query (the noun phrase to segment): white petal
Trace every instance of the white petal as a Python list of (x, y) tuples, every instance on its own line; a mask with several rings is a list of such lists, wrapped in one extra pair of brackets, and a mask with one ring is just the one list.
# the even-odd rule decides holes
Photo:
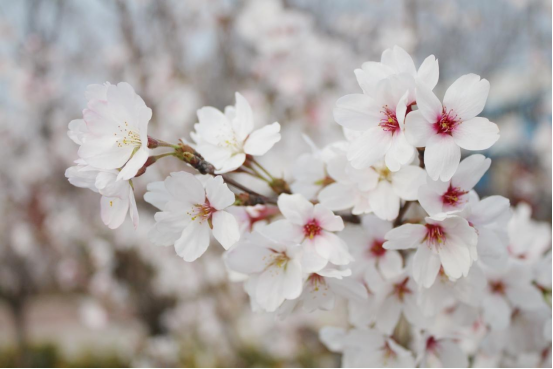
[(267, 152), (273, 147), (275, 143), (279, 142), (281, 138), (280, 131), (280, 124), (276, 122), (257, 130), (256, 130), (250, 134), (246, 141), (244, 145), (244, 152), (251, 155), (255, 156), (259, 156), (263, 155)]
[(426, 172), (421, 167), (410, 165), (402, 166), (400, 170), (392, 174), (392, 185), (394, 192), (404, 200), (409, 201), (414, 201), (418, 199), (418, 190), (420, 186), (426, 183)]
[(243, 153), (237, 153), (239, 154), (234, 154), (229, 157), (223, 161), (218, 162), (212, 161), (210, 162), (215, 165), (217, 169), (215, 172), (217, 174), (222, 174), (234, 171), (242, 165), (246, 159), (246, 155)]
[(129, 185), (129, 211), (130, 217), (133, 223), (134, 228), (136, 229), (138, 228), (139, 220), (139, 215), (137, 207), (133, 189)]
[(500, 138), (498, 125), (489, 121), (487, 118), (477, 117), (464, 121), (456, 126), (452, 132), (452, 135), (457, 145), (468, 150), (484, 150), (489, 148)]
[(346, 95), (338, 100), (334, 109), (334, 118), (337, 123), (344, 127), (358, 131), (364, 131), (379, 124), (382, 115), (380, 112), (381, 108), (374, 99), (366, 95), (360, 94), (354, 94), (350, 95)]
[(205, 186), (206, 195), (209, 202), (211, 206), (218, 210), (224, 209), (232, 205), (235, 201), (235, 196), (233, 192), (229, 190), (227, 184), (225, 184), (221, 176), (217, 176), (208, 180)]
[(399, 252), (392, 250), (387, 250), (385, 254), (378, 260), (378, 267), (385, 278), (391, 278), (397, 275), (401, 272), (403, 264), (403, 259)]
[(401, 165), (405, 165), (410, 163), (413, 161), (416, 151), (415, 147), (410, 144), (407, 140), (404, 133), (401, 131), (394, 134), (392, 138), (392, 142), (386, 154), (385, 158), (385, 162), (387, 166), (392, 172), (396, 172), (400, 169)]
[(195, 176), (187, 172), (173, 172), (170, 176), (165, 179), (165, 186), (168, 192), (175, 198), (183, 202), (191, 204), (203, 204), (205, 201), (205, 191), (199, 180), (195, 178)]
[(449, 111), (451, 109), (463, 121), (473, 118), (482, 112), (488, 96), (490, 86), (489, 82), (485, 79), (480, 80), (480, 76), (473, 74), (467, 74), (456, 80), (448, 89), (445, 94), (443, 102), (444, 107)]
[(436, 134), (431, 122), (427, 121), (423, 116), (421, 112), (417, 110), (418, 111), (413, 111), (407, 114), (405, 121), (405, 135), (408, 142), (412, 145), (416, 147), (426, 147), (428, 140)]
[(459, 345), (449, 340), (440, 340), (437, 354), (443, 367), (446, 368), (464, 368), (468, 367), (468, 360), (467, 356), (463, 351)]
[(384, 248), (390, 250), (398, 250), (414, 248), (418, 247), (421, 242), (425, 238), (427, 231), (425, 226), (418, 224), (405, 224), (401, 226), (393, 229), (389, 231), (386, 235), (386, 241), (383, 245)]
[(413, 277), (417, 284), (421, 285), (425, 288), (429, 288), (433, 285), (441, 266), (441, 263), (439, 258), (427, 245), (423, 244), (417, 250), (414, 256), (412, 265), (413, 271)]
[(225, 249), (228, 249), (240, 239), (240, 232), (238, 224), (234, 216), (227, 212), (223, 211), (218, 211), (213, 214), (212, 218), (213, 228), (213, 235)]
[(392, 296), (385, 299), (378, 309), (376, 323), (378, 330), (388, 335), (392, 333), (394, 328), (399, 320), (401, 311), (401, 305), (397, 299)]
[(259, 244), (247, 241), (238, 243), (232, 250), (225, 254), (225, 261), (227, 266), (231, 269), (239, 273), (248, 274), (260, 273), (266, 268), (266, 264), (273, 253), (270, 249)]
[(390, 146), (391, 145), (392, 137), (390, 133), (383, 130), (380, 126), (370, 128), (359, 137), (351, 143), (347, 153), (347, 157), (353, 167), (359, 169), (363, 169), (373, 165), (385, 156), (385, 154)]
[(417, 74), (417, 83), (422, 84), (429, 88), (431, 91), (435, 87), (438, 81), (439, 77), (439, 65), (438, 61), (433, 55), (429, 55), (423, 62), (419, 68)]
[(281, 194), (278, 199), (278, 205), (279, 209), (286, 218), (291, 222), (297, 225), (304, 225), (313, 218), (313, 204), (307, 200), (303, 196), (296, 194), (292, 195), (286, 194)]
[(253, 119), (253, 115), (251, 107), (247, 100), (239, 93), (237, 91), (235, 95), (236, 99), (236, 115), (232, 122), (233, 128), (238, 139), (241, 141), (245, 140), (248, 135), (252, 131), (254, 126)]
[(149, 149), (144, 147), (135, 152), (129, 161), (125, 165), (119, 173), (117, 177), (118, 180), (128, 180), (132, 178), (136, 175), (138, 171), (144, 164), (147, 161), (149, 153)]
[(197, 111), (199, 124), (195, 125), (196, 132), (198, 133), (203, 140), (213, 145), (218, 145), (220, 140), (221, 135), (226, 136), (232, 135), (232, 130), (231, 125), (226, 116), (220, 111), (212, 107), (203, 107)]
[(164, 181), (157, 181), (148, 183), (147, 188), (148, 192), (146, 192), (144, 196), (144, 200), (154, 206), (161, 210), (162, 210), (167, 202), (170, 201), (171, 197), (167, 190), (166, 190)]
[(178, 255), (188, 262), (194, 261), (205, 253), (209, 245), (210, 241), (209, 226), (207, 221), (200, 222), (194, 221), (184, 228), (180, 238), (175, 243), (175, 249)]
[(329, 252), (328, 258), (330, 262), (336, 265), (346, 265), (350, 263), (353, 259), (349, 253), (345, 242), (335, 234), (329, 232), (323, 231), (320, 236), (315, 238), (318, 244), (323, 240), (325, 244), (325, 248), (328, 248)]
[(439, 179), (443, 181), (449, 181), (456, 171), (460, 160), (460, 149), (457, 145), (452, 137), (448, 135), (434, 135), (427, 143), (424, 159), (428, 175), (434, 180)]
[(443, 201), (442, 196), (443, 194), (435, 192), (430, 185), (424, 185), (419, 188), (418, 195), (418, 200), (420, 204), (427, 213), (432, 217), (443, 214)]
[(259, 278), (256, 288), (256, 296), (257, 302), (269, 312), (275, 311), (285, 299), (295, 299), (301, 294), (302, 288), (302, 280), (301, 267), (297, 261), (291, 260), (286, 264), (286, 268), (274, 264), (262, 273)]
[(115, 229), (119, 227), (124, 221), (126, 217), (127, 212), (129, 208), (129, 201), (128, 197), (124, 198), (114, 197), (110, 197), (102, 196), (101, 201), (101, 217), (103, 222), (111, 229)]
[(394, 192), (391, 184), (388, 181), (384, 180), (378, 183), (377, 187), (368, 194), (368, 199), (370, 207), (378, 217), (384, 220), (394, 220), (398, 215), (400, 204), (400, 198)]
[(438, 122), (442, 114), (442, 105), (439, 100), (436, 96), (431, 89), (423, 85), (419, 85), (416, 90), (417, 102), (417, 106), (419, 110), (423, 117), (427, 122), (434, 123)]
[(457, 187), (465, 191), (471, 190), (479, 181), (491, 165), (491, 159), (485, 157), (479, 154), (475, 154), (466, 158), (460, 163), (456, 173), (454, 175), (451, 180), (453, 187)]
[(320, 226), (324, 229), (328, 231), (333, 232), (340, 231), (344, 229), (344, 224), (342, 219), (340, 216), (334, 215), (334, 213), (323, 205), (321, 204), (316, 204), (314, 207), (313, 217), (318, 221)]
[(467, 275), (472, 263), (469, 248), (467, 247), (456, 244), (452, 244), (446, 240), (446, 245), (440, 248), (439, 252), (439, 256), (444, 269), (445, 274), (451, 279), (454, 280)]
[(501, 330), (507, 328), (509, 324), (511, 316), (511, 309), (505, 299), (499, 295), (495, 294), (487, 295), (483, 300), (483, 318), (485, 322), (489, 324), (495, 330)]
[(509, 286), (506, 290), (507, 296), (513, 305), (522, 309), (527, 310), (535, 310), (541, 307), (546, 305), (544, 298), (542, 294), (538, 288), (530, 284), (523, 285)]

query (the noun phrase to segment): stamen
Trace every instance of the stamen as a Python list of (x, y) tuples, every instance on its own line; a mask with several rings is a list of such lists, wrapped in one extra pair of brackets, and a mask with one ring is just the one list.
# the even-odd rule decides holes
[(387, 132), (391, 132), (393, 134), (400, 129), (399, 123), (396, 116), (396, 113), (389, 109), (387, 105), (385, 105), (380, 113), (384, 115), (384, 116), (380, 121), (379, 125), (383, 130)]
[(370, 246), (369, 251), (370, 255), (371, 255), (378, 258), (382, 257), (386, 252), (387, 250), (383, 248), (383, 240), (374, 240), (372, 244)]
[(442, 202), (447, 205), (453, 206), (457, 205), (460, 201), (462, 196), (468, 193), (468, 191), (464, 191), (462, 190), (458, 187), (453, 187), (450, 183), (450, 185), (447, 191), (443, 194), (442, 198)]
[(441, 117), (439, 119), (435, 124), (435, 129), (438, 134), (444, 134), (451, 135), (454, 128), (462, 122), (460, 120), (453, 110), (447, 111), (444, 106)]
[(429, 246), (440, 247), (445, 243), (446, 237), (445, 233), (442, 227), (438, 225), (430, 224), (426, 224), (427, 233), (423, 241), (426, 241)]
[(304, 225), (304, 235), (310, 239), (314, 239), (313, 238), (321, 233), (322, 229), (319, 225), (317, 219), (313, 219)]

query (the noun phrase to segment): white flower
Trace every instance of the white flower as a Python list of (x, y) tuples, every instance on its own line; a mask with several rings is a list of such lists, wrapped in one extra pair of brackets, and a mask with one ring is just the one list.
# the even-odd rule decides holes
[(373, 165), (384, 158), (387, 167), (392, 171), (398, 171), (402, 165), (410, 163), (416, 154), (416, 150), (406, 139), (404, 133), (404, 120), (409, 106), (414, 103), (414, 99), (409, 99), (409, 86), (415, 83), (405, 75), (395, 75), (382, 80), (378, 84), (376, 93), (373, 97), (362, 94), (347, 95), (339, 99), (334, 110), (334, 117), (337, 123), (352, 130), (363, 131), (352, 142), (348, 150), (347, 156), (353, 167), (359, 169), (366, 168)]
[(148, 187), (149, 191), (145, 196), (145, 200), (160, 208), (161, 212), (155, 214), (156, 223), (149, 235), (151, 241), (157, 245), (168, 246), (173, 244), (178, 255), (186, 261), (194, 261), (204, 253), (209, 246), (211, 233), (226, 250), (238, 240), (240, 236), (238, 224), (234, 216), (224, 210), (235, 203), (235, 194), (228, 189), (221, 176), (209, 178), (203, 183), (190, 173), (184, 172), (175, 172), (165, 179), (163, 187), (158, 183)]
[(254, 131), (253, 113), (247, 100), (240, 94), (236, 92), (236, 107), (227, 107), (224, 114), (220, 111), (212, 107), (203, 107), (197, 111), (199, 122), (195, 126), (195, 132), (192, 136), (197, 145), (197, 150), (204, 158), (215, 166), (218, 173), (224, 173), (235, 170), (243, 164), (246, 159), (246, 155), (261, 156), (271, 149), (274, 144), (280, 140), (280, 126), (277, 122)]
[(380, 219), (374, 215), (367, 215), (362, 218), (362, 227), (358, 226), (347, 226), (341, 234), (341, 236), (347, 243), (350, 251), (355, 260), (352, 264), (355, 273), (365, 273), (368, 267), (373, 266), (377, 268), (384, 276), (389, 278), (399, 273), (403, 266), (403, 259), (399, 252), (394, 250), (387, 250), (383, 247), (386, 233), (392, 229), (392, 223)]
[(411, 352), (399, 345), (391, 338), (379, 332), (375, 329), (353, 329), (347, 332), (343, 329), (334, 327), (323, 327), (318, 335), (320, 339), (330, 351), (335, 352), (343, 353), (342, 362), (342, 367), (376, 368), (387, 367), (415, 367), (415, 361)]
[(126, 180), (117, 180), (118, 170), (99, 170), (88, 165), (82, 160), (76, 160), (77, 165), (69, 168), (64, 172), (70, 183), (77, 187), (87, 188), (102, 195), (101, 200), (101, 216), (102, 220), (109, 228), (114, 229), (118, 228), (124, 221), (128, 211), (135, 229), (138, 227), (139, 217), (132, 186), (130, 181)]
[(334, 233), (342, 230), (344, 226), (342, 218), (335, 215), (332, 211), (320, 204), (314, 205), (299, 194), (290, 195), (281, 193), (278, 200), (279, 209), (286, 219), (274, 222), (267, 226), (264, 231), (268, 236), (277, 237), (284, 235), (289, 240), (302, 245), (304, 249), (302, 264), (307, 272), (315, 272), (324, 268), (329, 261), (336, 265), (346, 265), (353, 259), (348, 252), (346, 243)]
[(375, 163), (372, 167), (361, 169), (354, 169), (347, 160), (343, 149), (336, 148), (336, 155), (329, 160), (327, 169), (329, 174), (336, 182), (329, 185), (321, 190), (319, 194), (319, 202), (333, 210), (343, 210), (353, 207), (352, 214), (359, 214), (373, 212), (380, 218), (386, 220), (392, 220), (397, 217), (402, 200), (411, 201), (417, 200), (417, 191), (420, 185), (424, 184), (426, 180), (426, 175), (423, 169), (413, 165), (402, 166), (398, 171), (392, 172), (381, 162)]
[(468, 205), (458, 215), (466, 219), (471, 226), (475, 228), (478, 234), (478, 240), (477, 249), (479, 261), (489, 266), (502, 267), (507, 261), (508, 255), (507, 248), (509, 243), (508, 226), (511, 216), (511, 212), (509, 200), (501, 196), (490, 196), (480, 201), (475, 191), (470, 191), (468, 197)]
[(434, 180), (440, 179), (444, 181), (450, 180), (456, 171), (460, 160), (460, 147), (469, 150), (483, 150), (492, 146), (499, 138), (499, 130), (496, 124), (492, 123), (487, 118), (475, 117), (483, 110), (489, 91), (489, 82), (484, 79), (480, 80), (480, 76), (473, 74), (467, 74), (456, 80), (446, 92), (442, 105), (432, 91), (424, 85), (417, 85), (416, 95), (418, 110), (410, 113), (407, 117), (405, 123), (405, 134), (410, 144), (419, 147), (426, 147), (424, 160), (428, 174)]
[(487, 286), (482, 303), (484, 321), (491, 326), (492, 329), (497, 330), (505, 329), (509, 326), (514, 308), (533, 311), (543, 307), (545, 303), (539, 289), (532, 284), (533, 275), (532, 270), (529, 265), (512, 258), (505, 267), (499, 269), (483, 268), (487, 279)]
[(388, 232), (383, 247), (392, 250), (401, 250), (413, 248), (417, 248), (413, 261), (413, 276), (416, 282), (426, 288), (430, 287), (434, 282), (442, 265), (446, 275), (453, 281), (463, 276), (467, 276), (471, 265), (477, 258), (477, 252), (476, 248), (478, 237), (476, 232), (465, 219), (458, 217), (449, 217), (440, 222), (426, 217), (426, 225), (416, 224), (405, 224)]
[[(382, 53), (381, 62), (366, 62), (362, 65), (362, 69), (357, 69), (354, 71), (358, 82), (365, 95), (374, 96), (377, 92), (377, 84), (383, 79), (393, 75), (405, 74), (411, 76), (416, 83), (424, 84), (431, 90), (436, 86), (439, 76), (439, 69), (438, 60), (432, 55), (428, 56), (423, 62), (417, 71), (412, 59), (406, 51), (400, 47), (394, 45), (394, 49), (387, 49)], [(411, 86), (410, 93), (414, 95), (415, 86)]]
[(508, 226), (508, 232), (510, 241), (508, 250), (513, 257), (530, 262), (534, 262), (542, 258), (544, 252), (551, 247), (551, 225), (544, 222), (537, 222), (531, 218), (531, 206), (521, 201), (514, 210), (513, 215)]
[(417, 303), (417, 297), (418, 287), (412, 277), (408, 273), (406, 269), (397, 274), (394, 277), (382, 279), (373, 273), (364, 275), (369, 289), (375, 293), (375, 324), (379, 331), (388, 334), (392, 333), (399, 320), (402, 313), (410, 324), (420, 328), (424, 327), (427, 323)]
[(301, 260), (301, 245), (281, 239), (276, 240), (258, 232), (254, 232), (239, 242), (229, 251), (225, 255), (226, 266), (233, 271), (249, 275), (250, 279), (246, 282), (246, 289), (253, 301), (263, 309), (269, 312), (275, 311), (286, 299), (291, 300), (298, 298), (302, 291), (303, 280)]
[(333, 310), (337, 295), (349, 300), (362, 301), (367, 299), (367, 292), (364, 286), (353, 278), (349, 278), (351, 275), (351, 269), (341, 269), (331, 266), (323, 269), (315, 273), (308, 274), (305, 280), (302, 293), (297, 299), (286, 301), (279, 309), (278, 313), (280, 317), (285, 317), (289, 315), (296, 306), (301, 306), (304, 311), (308, 312), (312, 312), (318, 309), (325, 310)]
[(450, 214), (459, 213), (468, 203), (469, 193), (482, 177), (489, 168), (491, 164), (491, 160), (479, 154), (475, 154), (464, 159), (460, 164), (458, 169), (450, 180), (445, 182), (438, 180), (435, 181), (429, 178), (426, 184), (419, 187), (418, 194), (418, 198), (419, 202), (426, 212), (434, 219), (444, 219)]
[(419, 339), (418, 348), (417, 363), (422, 367), (464, 368), (468, 367), (468, 359), (466, 354), (461, 348), (459, 344), (454, 339), (445, 337), (439, 337), (426, 333)]
[(83, 113), (84, 120), (86, 127), (79, 120), (71, 122), (69, 136), (80, 145), (79, 155), (88, 164), (96, 168), (107, 170), (122, 168), (116, 178), (127, 180), (135, 176), (137, 172), (147, 160), (149, 156), (147, 127), (153, 113), (145, 104), (141, 97), (137, 95), (131, 86), (127, 83), (122, 82), (117, 85), (93, 85), (88, 87), (87, 92), (88, 104)]

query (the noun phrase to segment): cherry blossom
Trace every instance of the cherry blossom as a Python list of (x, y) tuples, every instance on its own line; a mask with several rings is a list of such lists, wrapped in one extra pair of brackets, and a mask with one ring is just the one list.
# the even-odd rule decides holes
[(225, 259), (228, 269), (250, 276), (247, 286), (247, 290), (253, 301), (266, 311), (273, 312), (286, 300), (296, 299), (302, 294), (303, 276), (303, 270), (301, 262), (302, 249), (300, 245), (289, 241), (283, 238), (276, 240), (258, 232), (254, 232), (244, 239), (240, 241), (226, 254)]
[(466, 277), (472, 264), (477, 258), (477, 252), (476, 248), (478, 237), (476, 232), (465, 219), (458, 217), (452, 217), (439, 221), (426, 217), (426, 225), (414, 224), (405, 224), (386, 233), (386, 241), (383, 246), (386, 249), (394, 250), (417, 249), (413, 261), (413, 276), (416, 282), (427, 288), (433, 284), (442, 266), (445, 273), (450, 279), (455, 280), (462, 276)]
[(482, 155), (476, 154), (468, 157), (461, 162), (458, 169), (450, 180), (445, 182), (429, 178), (426, 184), (419, 187), (418, 194), (418, 198), (419, 202), (426, 212), (434, 219), (445, 219), (449, 214), (453, 214), (462, 210), (468, 202), (469, 193), (482, 177), (491, 164), (491, 160), (486, 158)]
[(492, 146), (499, 138), (499, 130), (496, 124), (491, 123), (488, 119), (476, 116), (483, 110), (489, 92), (489, 82), (474, 74), (467, 74), (456, 80), (445, 93), (443, 105), (429, 88), (421, 84), (417, 86), (416, 93), (418, 110), (409, 114), (405, 122), (405, 132), (408, 142), (417, 147), (425, 147), (424, 160), (428, 174), (434, 180), (449, 181), (455, 173), (459, 164), (461, 155), (460, 148), (468, 150), (485, 150)]
[(424, 333), (420, 339), (419, 337), (417, 363), (422, 367), (433, 367), (456, 368), (467, 368), (469, 363), (467, 356), (460, 346), (454, 339), (446, 337), (441, 337), (427, 333)]
[(246, 155), (261, 156), (271, 149), (274, 144), (280, 141), (280, 124), (275, 122), (260, 129), (254, 130), (253, 112), (247, 100), (240, 94), (236, 92), (236, 107), (228, 106), (224, 113), (212, 107), (204, 107), (197, 111), (199, 122), (195, 126), (195, 132), (192, 136), (197, 145), (197, 150), (210, 162), (216, 167), (218, 173), (224, 173), (235, 170), (243, 164), (246, 159)]
[(174, 245), (176, 253), (185, 260), (190, 262), (195, 260), (203, 254), (209, 246), (211, 233), (226, 250), (239, 240), (240, 235), (238, 225), (234, 216), (224, 210), (234, 204), (235, 196), (228, 188), (220, 176), (208, 179), (203, 183), (191, 174), (186, 172), (175, 172), (165, 179), (163, 188), (158, 184), (150, 188), (150, 194), (145, 196), (145, 200), (158, 207), (162, 211), (155, 214), (156, 223), (150, 232), (150, 238), (153, 244), (164, 246)]
[(107, 84), (89, 86), (87, 90), (88, 105), (83, 112), (83, 116), (86, 127), (79, 120), (70, 122), (70, 136), (75, 142), (80, 143), (79, 155), (87, 164), (100, 169), (108, 170), (122, 168), (116, 178), (127, 180), (135, 176), (148, 158), (149, 153), (148, 144), (147, 127), (153, 112), (147, 107), (142, 99), (128, 83), (122, 82), (116, 85)]

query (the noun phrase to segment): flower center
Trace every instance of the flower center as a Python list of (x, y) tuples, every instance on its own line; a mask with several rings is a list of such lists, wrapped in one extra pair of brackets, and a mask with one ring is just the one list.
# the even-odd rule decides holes
[(501, 281), (490, 281), (489, 283), (489, 287), (492, 293), (497, 294), (504, 295), (505, 293), (505, 286), (503, 282)]
[(445, 233), (442, 227), (438, 225), (430, 224), (426, 224), (425, 226), (427, 229), (427, 233), (424, 240), (422, 241), (426, 241), (429, 246), (434, 246), (436, 247), (441, 246), (445, 243), (446, 237)]
[(266, 267), (270, 267), (270, 266), (274, 265), (279, 268), (284, 268), (284, 270), (286, 270), (288, 262), (290, 259), (286, 254), (285, 252), (280, 252), (273, 249), (270, 249), (273, 253), (268, 256), (264, 256), (263, 259), (264, 262)]
[(396, 116), (396, 113), (389, 109), (387, 105), (386, 104), (381, 112), (383, 116), (380, 121), (379, 125), (383, 130), (387, 132), (391, 132), (393, 134), (400, 129), (399, 123)]
[(409, 282), (409, 277), (407, 277), (399, 283), (395, 284), (394, 283), (394, 287), (393, 294), (397, 295), (400, 301), (403, 301), (405, 295), (413, 292), (407, 287), (408, 280)]
[(120, 131), (114, 133), (114, 136), (117, 137), (117, 146), (120, 147), (134, 146), (139, 147), (141, 146), (140, 134), (130, 129), (128, 124), (129, 123), (125, 122), (116, 128)]
[(312, 273), (308, 278), (308, 283), (312, 286), (315, 291), (319, 291), (320, 288), (328, 289), (326, 286), (325, 278), (315, 273)]
[(187, 212), (188, 215), (191, 216), (192, 221), (194, 221), (198, 219), (200, 223), (205, 220), (210, 220), (213, 214), (216, 210), (215, 208), (211, 207), (209, 201), (205, 201), (207, 202), (203, 204), (195, 204), (191, 210), (191, 211)]
[(447, 111), (444, 106), (442, 114), (439, 118), (435, 125), (435, 129), (438, 134), (444, 134), (451, 135), (454, 128), (461, 123), (460, 119), (457, 116), (452, 110)]
[(383, 256), (386, 252), (387, 250), (383, 248), (383, 243), (385, 243), (381, 240), (374, 240), (370, 247), (369, 251), (370, 255), (375, 256), (373, 257), (379, 258)]
[(392, 359), (396, 357), (397, 356), (396, 352), (392, 349), (387, 341), (386, 341), (382, 349), (383, 353), (383, 358), (385, 363), (390, 359)]
[(317, 219), (313, 219), (304, 225), (304, 235), (310, 239), (314, 239), (313, 238), (321, 233), (322, 229), (319, 225)]
[(462, 196), (468, 193), (468, 191), (464, 191), (462, 190), (458, 187), (453, 187), (450, 183), (450, 185), (447, 191), (443, 194), (442, 198), (442, 202), (447, 205), (454, 206), (460, 201)]
[(433, 336), (429, 336), (426, 342), (426, 350), (431, 352), (435, 350), (437, 350), (436, 349), (438, 345), (438, 342)]

